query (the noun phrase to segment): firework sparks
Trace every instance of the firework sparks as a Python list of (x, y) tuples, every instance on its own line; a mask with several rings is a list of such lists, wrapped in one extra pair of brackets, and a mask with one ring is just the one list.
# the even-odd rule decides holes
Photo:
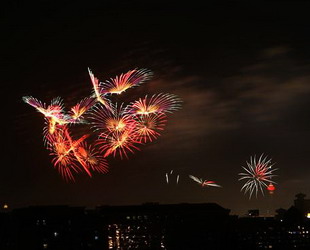
[(62, 133), (59, 133), (57, 137), (56, 135), (54, 139), (55, 140), (52, 145), (51, 152), (52, 150), (51, 155), (54, 156), (54, 157), (52, 161), (54, 165), (54, 166), (65, 180), (74, 180), (73, 174), (72, 173), (73, 171), (77, 173), (81, 170), (75, 157), (72, 150), (72, 147), (67, 139)]
[[(166, 183), (169, 184), (169, 179), (171, 179), (171, 177), (173, 174), (174, 170), (170, 170), (172, 171), (168, 172), (165, 174), (166, 178)], [(180, 177), (178, 173), (175, 178), (173, 180), (175, 179), (176, 184), (180, 183), (179, 182)]]
[(159, 113), (161, 114), (138, 115), (134, 116), (135, 124), (136, 136), (136, 140), (142, 142), (146, 143), (147, 142), (151, 142), (159, 136), (161, 136), (159, 132), (163, 131), (167, 121), (167, 116), (164, 114)]
[(189, 175), (189, 179), (190, 178), (199, 184), (203, 187), (207, 186), (214, 187), (221, 187), (221, 186), (217, 184), (213, 181), (208, 180), (204, 180), (200, 178), (196, 177), (192, 175)]
[(179, 109), (180, 109), (181, 105), (180, 106), (181, 101), (177, 96), (170, 94), (165, 94), (161, 93), (159, 94), (155, 94), (149, 98), (147, 95), (143, 98), (141, 98), (137, 101), (134, 102), (130, 104), (128, 108), (128, 112), (134, 115), (146, 115), (154, 113), (170, 113)]
[(117, 104), (111, 107), (111, 109), (107, 110), (104, 106), (100, 105), (96, 106), (92, 111), (89, 118), (92, 122), (93, 128), (95, 128), (95, 131), (98, 131), (103, 134), (117, 133), (121, 133), (133, 127), (135, 122), (131, 116), (127, 114), (126, 114), (125, 110), (122, 105), (118, 106)]
[[(83, 99), (73, 107), (66, 113), (62, 99), (59, 97), (53, 99), (48, 106), (32, 96), (23, 96), (23, 101), (33, 107), (45, 116), (45, 126), (43, 129), (43, 140), (45, 145), (53, 157), (52, 162), (63, 178), (67, 180), (74, 180), (73, 173), (85, 172), (91, 177), (91, 171), (102, 173), (108, 173), (108, 164), (105, 158), (111, 155), (115, 157), (118, 156), (128, 158), (128, 152), (132, 153), (137, 150), (139, 150), (138, 145), (153, 141), (159, 137), (167, 122), (167, 114), (179, 109), (181, 101), (177, 96), (170, 94), (158, 94), (150, 97), (146, 96), (143, 98), (133, 102), (126, 106), (122, 104), (113, 103), (109, 98), (113, 94), (119, 95), (129, 89), (140, 85), (151, 78), (152, 72), (146, 69), (134, 69), (101, 83), (88, 67), (88, 71), (93, 88), (93, 92), (90, 96)], [(91, 123), (94, 129), (94, 133), (99, 131), (98, 139), (89, 144), (86, 140), (90, 134), (85, 134), (81, 136), (76, 140), (72, 138), (69, 129), (71, 124), (88, 124)], [(179, 183), (179, 174), (176, 177), (176, 183)], [(170, 181), (167, 174), (167, 183)]]
[(56, 123), (61, 124), (66, 124), (71, 122), (71, 118), (69, 115), (65, 115), (64, 112), (64, 107), (62, 99), (59, 97), (55, 98), (52, 100), (50, 105), (46, 107), (46, 104), (40, 101), (33, 97), (29, 96), (26, 96), (22, 98), (24, 102), (34, 107), (38, 111), (44, 115), (47, 118), (51, 119), (56, 125)]
[(96, 77), (94, 75), (90, 69), (88, 68), (89, 75), (91, 79), (93, 87), (93, 97), (95, 97), (97, 101), (103, 105), (109, 110), (111, 109), (110, 102), (103, 94), (101, 94), (99, 83), (99, 79)]
[(104, 153), (104, 157), (111, 155), (115, 156), (118, 155), (122, 158), (125, 156), (127, 159), (128, 157), (127, 151), (128, 152), (134, 153), (134, 150), (140, 150), (136, 145), (141, 143), (133, 139), (136, 137), (131, 134), (134, 133), (133, 129), (129, 129), (122, 132), (118, 132), (107, 134), (101, 134), (98, 140), (97, 141), (97, 146), (98, 144), (100, 150)]
[(135, 70), (131, 70), (126, 73), (119, 76), (117, 76), (113, 79), (108, 80), (105, 82), (99, 84), (99, 90), (100, 94), (120, 94), (127, 90), (128, 89), (137, 86), (150, 79), (152, 75), (152, 72), (146, 69), (140, 69), (142, 70), (133, 69)]
[(82, 122), (83, 116), (88, 111), (94, 106), (96, 102), (96, 98), (92, 97), (86, 97), (77, 104), (71, 108), (70, 114), (73, 120), (75, 121)]
[(77, 149), (77, 153), (81, 159), (85, 162), (88, 168), (88, 169), (101, 173), (107, 173), (108, 171), (108, 165), (107, 161), (92, 145), (88, 145), (84, 140)]
[(274, 164), (271, 164), (271, 159), (267, 159), (266, 155), (263, 159), (263, 153), (259, 158), (257, 162), (256, 157), (257, 156), (251, 157), (250, 158), (250, 162), (246, 162), (247, 166), (245, 167), (241, 167), (246, 171), (243, 173), (239, 173), (240, 176), (239, 181), (242, 180), (246, 180), (245, 184), (242, 186), (241, 191), (244, 191), (245, 194), (249, 192), (249, 199), (251, 198), (253, 193), (255, 192), (257, 198), (257, 195), (259, 191), (259, 189), (264, 196), (264, 189), (267, 189), (270, 183), (275, 184), (277, 183), (272, 180), (272, 178), (277, 175), (274, 175), (273, 172), (277, 170), (272, 168)]

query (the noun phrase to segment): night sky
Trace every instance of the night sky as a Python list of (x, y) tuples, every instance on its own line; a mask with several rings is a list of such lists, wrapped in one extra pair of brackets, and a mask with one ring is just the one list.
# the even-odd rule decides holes
[[(263, 1), (251, 4), (233, 1), (229, 3), (196, 5), (191, 1), (186, 3), (157, 1), (47, 1), (34, 2), (12, 1), (1, 7), (1, 96), (6, 99), (2, 104), (2, 156), (0, 180), (0, 204), (7, 203), (13, 208), (35, 205), (65, 205), (94, 207), (98, 205), (130, 205), (148, 202), (171, 203), (194, 203), (215, 202), (224, 207), (231, 209), (231, 214), (244, 214), (250, 209), (260, 209), (262, 215), (281, 207), (287, 209), (292, 205), (296, 194), (302, 192), (310, 196), (310, 41), (309, 3), (299, 1)], [(43, 145), (42, 134), (44, 117), (22, 101), (22, 96), (31, 95), (47, 103), (54, 97), (62, 96), (68, 109), (92, 91), (87, 70), (88, 66), (101, 81), (136, 68), (147, 68), (153, 71), (154, 77), (139, 87), (128, 90), (116, 98), (119, 102), (133, 101), (146, 94), (167, 93), (178, 95), (182, 100), (182, 109), (169, 115), (166, 129), (155, 142), (141, 146), (141, 151), (129, 155), (129, 159), (108, 158), (110, 169), (108, 174), (95, 174), (91, 179), (85, 174), (76, 175), (76, 182), (66, 183), (53, 167), (49, 153)], [(250, 198), (239, 191), (242, 185), (238, 176), (249, 157), (263, 153), (272, 159), (278, 169), (274, 180), (278, 183), (274, 194)], [(189, 174), (206, 179), (214, 180), (224, 188), (203, 188), (188, 178)], [(164, 174), (172, 170), (180, 175), (180, 182), (167, 185)], [(73, 127), (78, 134), (89, 129), (83, 125), (77, 125)]]

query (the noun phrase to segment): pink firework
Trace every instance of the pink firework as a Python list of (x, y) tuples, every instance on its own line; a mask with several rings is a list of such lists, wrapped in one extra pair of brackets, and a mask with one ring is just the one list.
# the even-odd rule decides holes
[(53, 119), (55, 123), (64, 124), (66, 124), (70, 122), (70, 116), (64, 114), (64, 105), (62, 100), (60, 97), (54, 98), (51, 102), (51, 104), (46, 107), (46, 106), (45, 102), (44, 104), (40, 101), (35, 98), (30, 96), (25, 96), (27, 97), (23, 97), (24, 102), (36, 108), (36, 110), (43, 114), (46, 118), (51, 119)]
[(172, 94), (165, 94), (161, 93), (159, 94), (154, 94), (153, 96), (149, 97), (147, 95), (143, 98), (141, 98), (137, 101), (131, 103), (128, 107), (128, 112), (133, 115), (146, 115), (154, 113), (170, 113), (176, 110), (180, 109), (181, 105), (180, 106), (181, 101), (178, 97)]
[(77, 104), (71, 108), (70, 115), (71, 116), (73, 121), (76, 121), (81, 122), (81, 119), (85, 118), (82, 116), (89, 111), (95, 104), (96, 102), (96, 98), (94, 97), (87, 97), (83, 99)]
[(152, 75), (152, 72), (146, 69), (139, 69), (141, 70), (133, 69), (135, 70), (131, 70), (126, 73), (106, 81), (100, 83), (100, 94), (120, 94), (127, 90), (128, 89), (137, 86), (150, 79)]

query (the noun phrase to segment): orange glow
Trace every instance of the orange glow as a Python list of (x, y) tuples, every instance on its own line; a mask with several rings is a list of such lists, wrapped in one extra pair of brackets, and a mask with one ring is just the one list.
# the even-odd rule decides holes
[(70, 110), (73, 112), (72, 118), (75, 119), (77, 119), (83, 115), (85, 113), (86, 109), (85, 107), (79, 108), (81, 107), (75, 106)]
[(112, 132), (121, 131), (123, 131), (126, 127), (126, 123), (123, 118), (116, 119), (110, 118), (111, 119), (107, 119), (106, 124), (107, 129)]
[(140, 108), (136, 111), (137, 114), (141, 114), (145, 115), (157, 112), (159, 111), (159, 106), (157, 105), (152, 105), (148, 106), (144, 104), (138, 107)]

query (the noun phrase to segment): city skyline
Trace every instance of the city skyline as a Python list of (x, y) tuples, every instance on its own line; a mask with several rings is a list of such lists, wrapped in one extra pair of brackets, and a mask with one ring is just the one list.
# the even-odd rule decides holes
[[(100, 205), (131, 205), (157, 201), (161, 204), (213, 202), (231, 210), (232, 214), (242, 215), (250, 209), (259, 209), (266, 212), (280, 208), (288, 208), (297, 193), (310, 194), (309, 120), (310, 73), (309, 35), (307, 31), (306, 10), (307, 3), (250, 3), (212, 4), (205, 6), (163, 4), (159, 1), (149, 5), (141, 5), (141, 1), (108, 3), (96, 2), (92, 5), (69, 1), (60, 4), (48, 2), (44, 5), (17, 3), (5, 8), (2, 25), (4, 30), (3, 48), (5, 48), (1, 69), (4, 74), (5, 96), (5, 116), (9, 118), (4, 124), (5, 142), (2, 146), (5, 158), (10, 162), (2, 164), (0, 202), (7, 203), (13, 208), (31, 205), (79, 205), (92, 207)], [(126, 159), (108, 158), (110, 169), (107, 174), (95, 174), (91, 179), (84, 175), (77, 176), (75, 183), (65, 183), (53, 167), (42, 141), (43, 117), (31, 107), (22, 102), (22, 96), (31, 95), (47, 103), (54, 97), (61, 96), (68, 107), (91, 93), (91, 84), (88, 73), (88, 66), (101, 81), (136, 68), (146, 68), (154, 72), (154, 77), (137, 88), (131, 89), (117, 99), (125, 101), (163, 92), (178, 95), (182, 100), (182, 108), (170, 117), (165, 129), (157, 140), (144, 146)], [(267, 155), (278, 169), (276, 173), (274, 194), (249, 198), (240, 191), (242, 184), (238, 175), (251, 156)], [(189, 175), (217, 182), (222, 188), (202, 187), (190, 179)], [(178, 183), (166, 182), (166, 175), (172, 171), (171, 180), (178, 175)], [(75, 126), (76, 134), (84, 133), (85, 127)]]

